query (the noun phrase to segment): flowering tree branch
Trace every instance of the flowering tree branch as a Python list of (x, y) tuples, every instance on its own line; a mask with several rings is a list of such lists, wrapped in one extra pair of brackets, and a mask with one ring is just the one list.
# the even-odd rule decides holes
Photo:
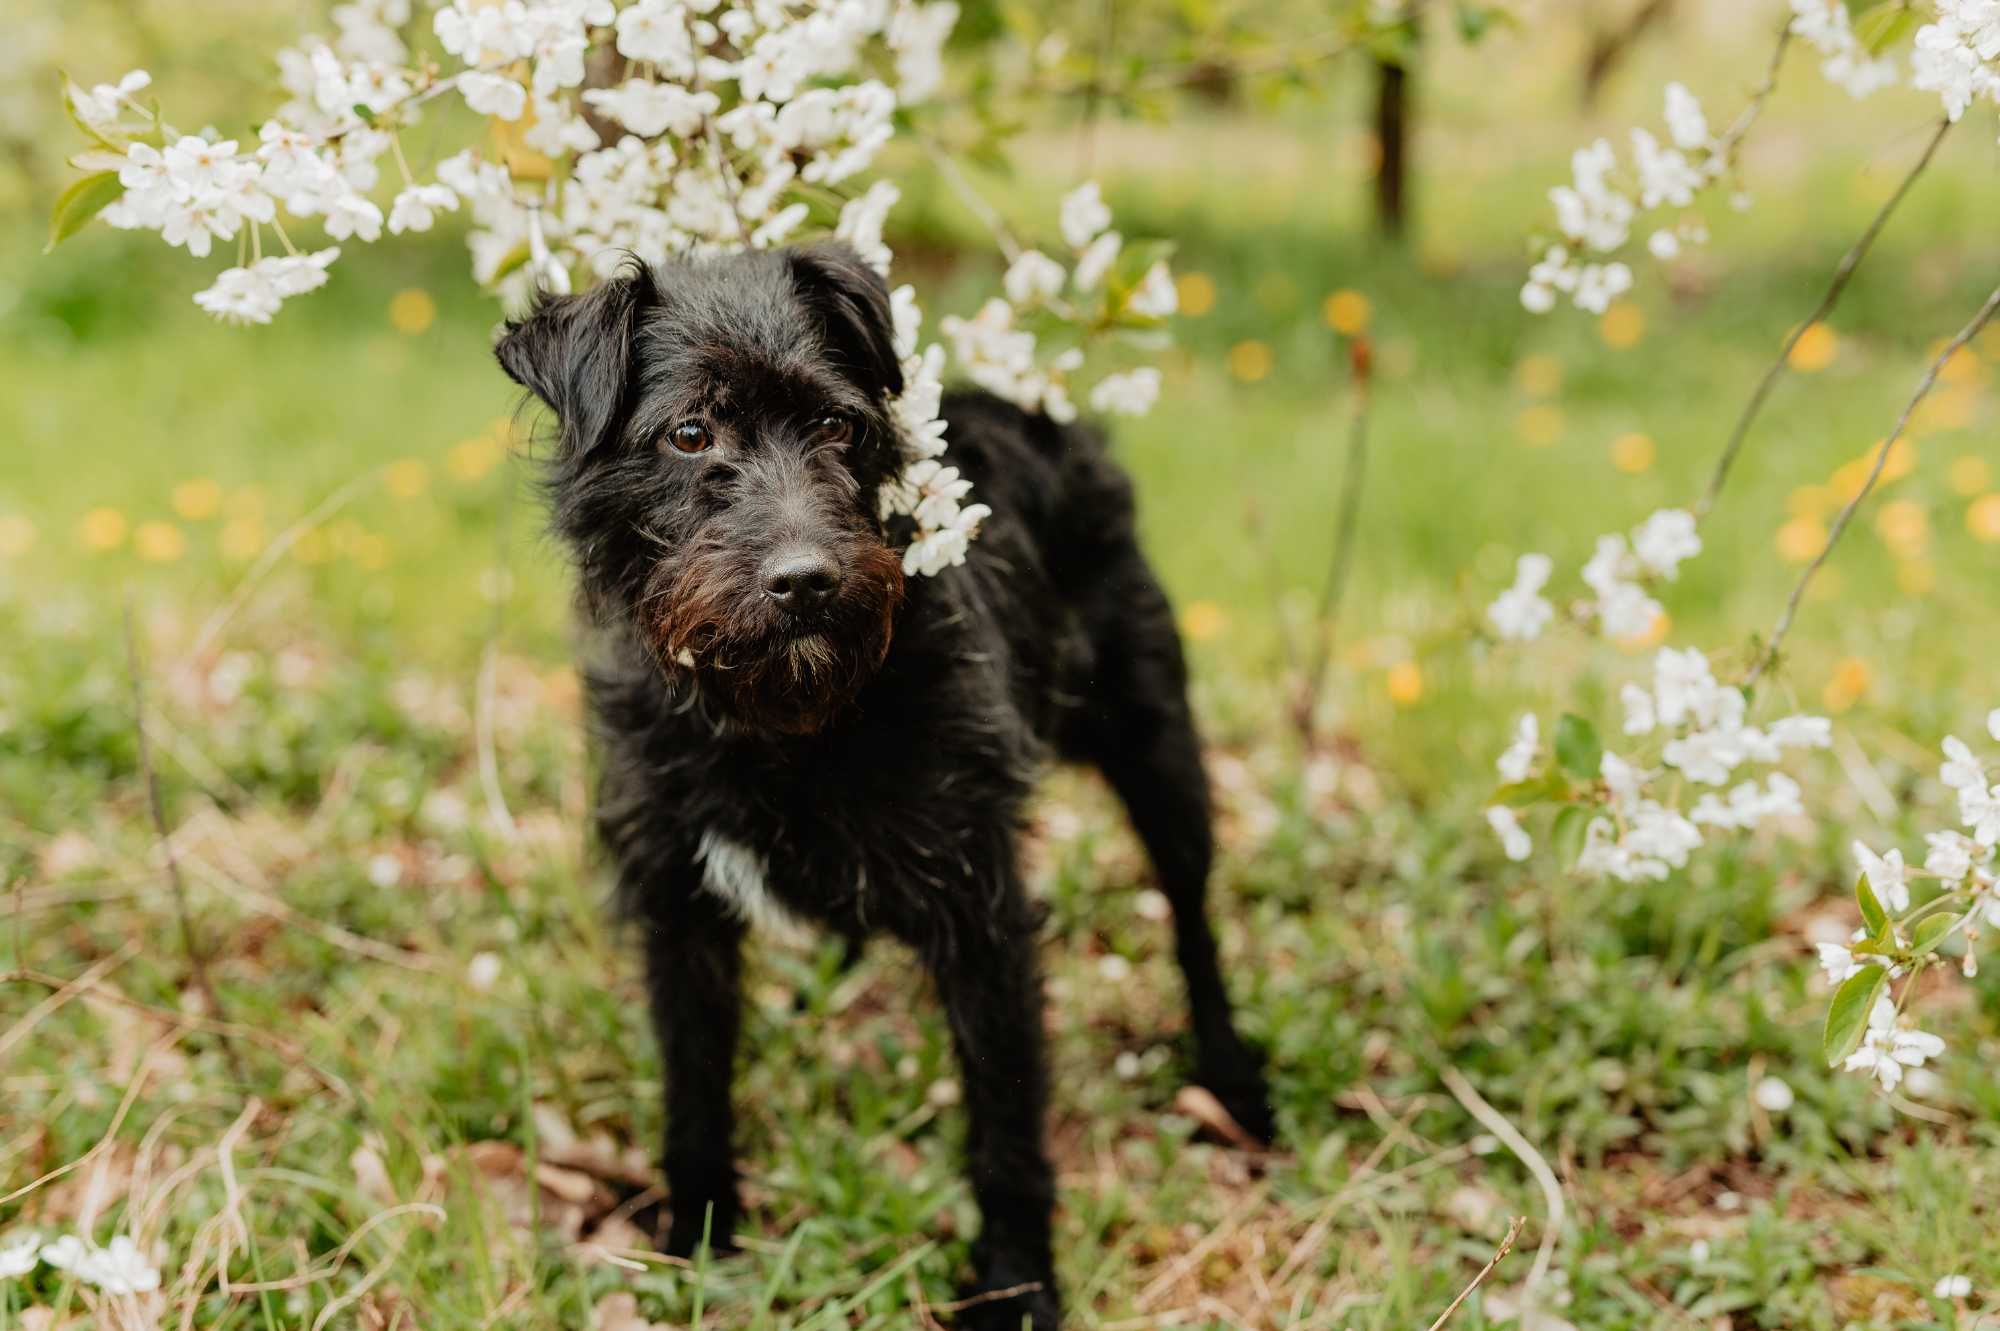
[[(539, 291), (562, 295), (606, 276), (630, 254), (648, 262), (784, 244), (817, 231), (844, 239), (886, 278), (893, 258), (882, 232), (901, 191), (883, 178), (858, 188), (880, 151), (948, 79), (943, 49), (959, 12), (953, 0), (824, 5), (797, 0), (352, 0), (333, 11), (340, 33), (331, 42), (312, 37), (277, 55), (287, 101), (259, 126), (254, 148), (226, 138), (179, 135), (136, 97), (151, 81), (142, 71), (96, 88), (66, 87), (70, 117), (92, 144), (76, 161), (88, 173), (57, 201), (52, 244), (99, 216), (115, 227), (149, 230), (203, 258), (217, 241), (236, 241), (239, 259), (194, 299), (207, 312), (233, 323), (269, 323), (286, 300), (323, 286), (341, 246), (301, 252), (280, 216), (320, 223), (330, 241), (362, 243), (432, 228), (443, 213), (467, 212), (475, 279), (516, 306)], [(1088, 354), (1118, 332), (1161, 332), (1176, 304), (1162, 246), (1124, 243), (1093, 183), (1064, 200), (1061, 230), (1074, 258), (1067, 264), (1001, 236), (1009, 267), (1005, 298), (990, 299), (976, 318), (939, 322), (966, 375), (1014, 403), (1068, 420)], [(914, 290), (894, 291), (895, 339), (907, 386), (891, 405), (907, 464), (880, 492), (881, 518), (905, 544), (905, 572), (926, 576), (961, 563), (987, 509), (969, 501), (970, 483), (948, 464), (940, 402), (945, 350), (925, 343)], [(486, 131), (421, 173), (405, 155), (399, 133), (448, 92), (485, 120)], [(1144, 413), (1158, 395), (1160, 371), (1144, 364), (1120, 370), (1100, 366), (1088, 400), (1098, 411)], [(399, 184), (386, 212), (375, 197), (386, 157)], [(261, 241), (268, 224), (285, 252), (267, 256)]]
[(1864, 483), (1840, 511), (1830, 526), (1826, 540), (1793, 588), (1772, 631), (1772, 635), (1745, 677), (1745, 688), (1751, 687), (1776, 660), (1783, 642), (1792, 625), (1805, 592), (1842, 537), (1858, 508), (1866, 501), (1881, 476), (1893, 447), (1901, 440), (1916, 409), (1931, 392), (1946, 364), (2000, 311), (2000, 288), (1994, 290), (1967, 324), (1948, 343), (1929, 364), (1886, 439), (1880, 444)]
[(1953, 121), (1942, 119), (1918, 159), (1837, 266), (1831, 282), (1812, 312), (1790, 332), (1774, 361), (1754, 389), (1736, 421), (1724, 449), (1703, 492), (1692, 509), (1697, 519), (1705, 518), (1717, 499), (1753, 424), (1776, 383), (1788, 366), (1792, 353), (1809, 328), (1823, 321), (1834, 309), (1857, 268), (1915, 182), (1931, 162)]

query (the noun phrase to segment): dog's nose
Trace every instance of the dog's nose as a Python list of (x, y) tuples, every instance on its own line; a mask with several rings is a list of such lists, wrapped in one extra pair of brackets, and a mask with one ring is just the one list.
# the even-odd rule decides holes
[(788, 611), (807, 612), (823, 606), (838, 591), (841, 581), (840, 569), (831, 556), (821, 549), (789, 547), (774, 554), (763, 566), (766, 593)]

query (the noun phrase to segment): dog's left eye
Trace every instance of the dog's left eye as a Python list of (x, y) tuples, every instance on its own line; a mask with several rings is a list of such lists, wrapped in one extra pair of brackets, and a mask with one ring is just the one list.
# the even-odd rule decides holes
[(835, 444), (845, 444), (851, 440), (854, 430), (852, 419), (846, 415), (835, 413), (821, 417), (813, 423), (814, 437), (821, 442)]
[(712, 445), (712, 435), (705, 425), (690, 421), (675, 426), (668, 432), (667, 439), (673, 448), (682, 453), (692, 454), (706, 451)]

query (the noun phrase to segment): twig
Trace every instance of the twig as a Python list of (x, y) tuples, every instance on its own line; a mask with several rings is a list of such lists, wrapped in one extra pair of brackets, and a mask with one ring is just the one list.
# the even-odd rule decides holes
[(1472, 1116), (1490, 1131), (1522, 1162), (1541, 1188), (1548, 1213), (1542, 1238), (1533, 1265), (1522, 1286), (1523, 1298), (1530, 1297), (1545, 1275), (1566, 1214), (1566, 1207), (1561, 1185), (1545, 1159), (1513, 1124), (1490, 1104), (1455, 1067), (1446, 1064), (1440, 1068), (1440, 1079)]
[(1930, 363), (1887, 438), (1880, 446), (1864, 484), (1834, 519), (1826, 540), (1793, 589), (1774, 628), (1771, 639), (1743, 681), (1746, 688), (1754, 684), (1775, 661), (1809, 584), (1830, 556), (1861, 504), (1867, 499), (1878, 482), (1893, 447), (1902, 438), (1915, 411), (1932, 390), (1944, 367), (2000, 310), (2000, 287), (1996, 287), (1972, 318)]
[(1314, 652), (1295, 704), (1294, 722), (1307, 749), (1313, 747), (1315, 714), (1332, 656), (1340, 606), (1350, 570), (1364, 484), (1371, 397), (1372, 348), (1365, 336), (1355, 338), (1349, 345), (1350, 377), (1354, 393), (1347, 450), (1331, 562), (1312, 624)]
[(290, 925), (308, 930), (334, 946), (377, 961), (427, 973), (444, 973), (448, 968), (442, 963), (424, 954), (378, 941), (299, 910), (280, 899), (240, 881), (224, 870), (197, 858), (193, 862), (210, 884), (240, 905)]
[(17, 969), (0, 976), (0, 984), (9, 984), (24, 980), (53, 988), (53, 992), (11, 1025), (0, 1039), (0, 1054), (4, 1054), (39, 1023), (99, 981), (103, 976), (129, 959), (140, 947), (139, 941), (130, 939), (116, 951), (96, 961), (81, 975), (72, 980), (56, 982), (52, 976), (45, 980), (24, 969)]
[(1752, 92), (1747, 103), (1736, 119), (1718, 139), (1718, 150), (1726, 156), (1732, 152), (1754, 124), (1765, 104), (1775, 89), (1783, 59), (1794, 36), (1791, 18), (1787, 15), (1782, 29), (1775, 44), (1762, 81)]
[(357, 1098), (352, 1088), (337, 1075), (309, 1059), (302, 1045), (255, 1026), (223, 1023), (212, 1018), (151, 1005), (123, 993), (102, 981), (100, 969), (108, 963), (120, 963), (139, 949), (136, 939), (73, 981), (32, 969), (18, 969), (0, 975), (0, 984), (29, 983), (51, 990), (52, 995), (0, 1039), (0, 1053), (4, 1053), (17, 1038), (55, 1007), (80, 993), (117, 1005), (175, 1030), (191, 1029), (241, 1037), (249, 1043), (260, 1045), (307, 1072), (329, 1091), (350, 1103)]
[(1810, 328), (1824, 320), (1835, 307), (1854, 273), (1920, 174), (1926, 169), (1953, 122), (1944, 119), (1929, 140), (1922, 154), (1838, 265), (1832, 279), (1816, 307), (1788, 336), (1773, 363), (1769, 366), (1740, 413), (1708, 483), (1693, 510), (1697, 519), (1705, 517), (1714, 505), (1751, 428), (1773, 388), (1788, 366), (1794, 349)]
[(506, 602), (506, 560), (509, 520), (512, 511), (513, 491), (511, 485), (503, 501), (496, 529), (496, 568), (501, 574), (500, 584), (496, 587), (488, 639), (483, 650), (476, 684), (475, 705), (475, 745), (479, 777), (490, 820), (509, 843), (519, 840), (518, 827), (507, 804), (501, 780), (495, 742), (494, 694), (499, 644), (503, 631)]
[(1136, 90), (1170, 90), (1223, 78), (1240, 79), (1266, 74), (1302, 73), (1309, 66), (1347, 55), (1361, 43), (1346, 32), (1336, 32), (1312, 42), (1285, 45), (1233, 64), (1216, 57), (1194, 54), (1178, 60), (1168, 61), (1135, 72), (1128, 82), (1120, 86), (1095, 72), (1089, 77), (1061, 84), (1029, 82), (1020, 89), (1022, 95), (1036, 98), (1117, 95)]
[(1134, 1306), (1141, 1311), (1147, 1310), (1158, 1298), (1169, 1290), (1180, 1277), (1193, 1268), (1214, 1249), (1233, 1235), (1251, 1211), (1264, 1203), (1269, 1189), (1269, 1183), (1263, 1183), (1252, 1189), (1221, 1223), (1144, 1288), (1134, 1302)]
[(931, 135), (918, 131), (917, 140), (947, 185), (964, 206), (986, 227), (1010, 265), (1022, 252), (1022, 247), (1001, 215), (979, 192), (954, 158), (942, 148)]
[(243, 607), (259, 582), (303, 535), (344, 506), (380, 477), (383, 468), (378, 467), (350, 481), (336, 490), (305, 516), (282, 532), (263, 552), (241, 580), (232, 596), (204, 622), (186, 656), (188, 663), (199, 662), (221, 632)]
[[(1078, 128), (1078, 171), (1087, 178), (1095, 174), (1096, 142), (1096, 128), (1101, 110), (1103, 87), (1100, 81), (1093, 77), (1086, 92), (1082, 116)], [(1102, 0), (1102, 21), (1100, 25), (1098, 48), (1095, 56), (1094, 71), (1103, 69), (1109, 62), (1116, 46), (1117, 30), (1117, 0)]]
[[(217, 1023), (229, 1024), (229, 1018), (209, 975), (206, 958), (196, 938), (188, 896), (166, 817), (160, 785), (152, 764), (150, 745), (146, 730), (142, 662), (129, 599), (124, 608), (124, 628), (138, 759), (152, 820), (175, 904), (183, 946), (188, 958), (192, 977)], [(224, 1030), (214, 1032), (240, 1084), (248, 1084), (247, 1072), (233, 1041)]]
[(1439, 1331), (1462, 1304), (1490, 1275), (1510, 1252), (1526, 1221), (1526, 1216), (1517, 1216), (1510, 1220), (1509, 1229), (1492, 1258), (1472, 1280), (1452, 1301), (1429, 1327), (1427, 1331)]
[(153, 1061), (156, 1055), (176, 1043), (179, 1033), (171, 1030), (146, 1050), (133, 1074), (105, 1132), (93, 1146), (82, 1155), (47, 1172), (26, 1184), (0, 1197), (0, 1206), (6, 1206), (23, 1198), (49, 1183), (88, 1165), (111, 1147), (153, 1070)]
[(738, 231), (739, 238), (746, 249), (752, 248), (751, 231), (741, 210), (740, 201), (741, 184), (728, 158), (724, 144), (712, 118), (704, 118), (703, 130)]
[(1039, 1291), (1043, 1288), (1042, 1282), (1036, 1281), (1017, 1284), (1004, 1288), (984, 1291), (955, 1300), (929, 1306), (935, 1310), (954, 1313), (985, 1304), (1004, 1300)]

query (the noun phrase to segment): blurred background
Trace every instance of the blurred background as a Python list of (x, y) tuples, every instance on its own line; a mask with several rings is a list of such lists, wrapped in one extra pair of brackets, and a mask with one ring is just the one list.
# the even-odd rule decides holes
[[(1557, 697), (1603, 702), (1656, 642), (1489, 652), (1468, 631), (1526, 549), (1573, 569), (1599, 535), (1695, 497), (1747, 393), (1933, 130), (1935, 99), (1901, 90), (1854, 103), (1796, 50), (1746, 152), (1747, 209), (1711, 214), (1713, 238), (1598, 316), (1520, 308), (1528, 245), (1577, 145), (1658, 120), (1662, 86), (1678, 78), (1724, 123), (1763, 74), (1784, 8), (1726, 0), (1549, 1), (1487, 24), (1442, 4), (1393, 52), (1341, 51), (1319, 4), (1092, 4), (966, 8), (960, 78), (997, 49), (1171, 71), (1136, 98), (1092, 96), (1087, 77), (1023, 103), (1024, 138), (973, 182), (1030, 239), (1076, 182), (1100, 178), (1123, 231), (1172, 238), (1181, 309), (1160, 408), (1115, 432), (1193, 655), (1227, 842), (1217, 904), (1252, 1028), (1274, 1048), (1289, 1155), (1256, 1171), (1175, 1114), (1177, 987), (1135, 846), (1094, 784), (1058, 779), (1038, 816), (1034, 883), (1048, 902), (1067, 1285), (1081, 1325), (1405, 1326), (1433, 1315), (1541, 1194), (1436, 1085), (1441, 1061), (1463, 1068), (1558, 1165), (1572, 1202), (1555, 1262), (1561, 1296), (1537, 1312), (1477, 1297), (1463, 1325), (1949, 1325), (1932, 1282), (1959, 1270), (2000, 1291), (1990, 1212), (2000, 995), (1985, 979), (1960, 991), (1940, 1125), (1898, 1119), (1862, 1085), (1821, 1070), (1808, 939), (1845, 935), (1846, 836), (1836, 829), (1731, 849), (1658, 889), (1574, 883), (1504, 865), (1480, 822), (1494, 757), (1520, 708)], [(441, 1198), (448, 1221), (383, 1223), (355, 1249), (386, 1274), (342, 1314), (369, 1326), (588, 1325), (614, 1297), (642, 1324), (899, 1326), (948, 1292), (962, 1249), (924, 1240), (971, 1218), (951, 1165), (955, 1084), (930, 1010), (893, 954), (842, 980), (824, 956), (783, 955), (761, 966), (743, 1091), (760, 1251), (715, 1273), (609, 1261), (590, 1167), (570, 1197), (532, 1166), (558, 1145), (643, 1162), (658, 1124), (650, 1036), (581, 836), (586, 778), (563, 560), (542, 534), (524, 413), (488, 351), (499, 310), (473, 288), (458, 232), (349, 251), (331, 284), (259, 330), (219, 327), (188, 299), (218, 266), (97, 225), (44, 257), (47, 209), (67, 179), (58, 69), (88, 84), (143, 66), (178, 124), (247, 135), (273, 81), (267, 53), (324, 20), (303, 2), (16, 0), (0, 55), (0, 726), (0, 955), (13, 958), (0, 1016), (0, 1198), (95, 1148), (90, 1166), (0, 1203), (0, 1230), (144, 1215), (177, 1263), (202, 1213), (146, 1203), (260, 1097), (242, 1141), (253, 1252), (302, 1270), (396, 1200)], [(1900, 461), (1806, 602), (1778, 688), (1843, 733), (1806, 797), (1826, 826), (1902, 833), (1897, 806), (1939, 736), (1994, 706), (2000, 495), (1991, 333), (1949, 367)], [(1827, 326), (1806, 337), (1667, 606), (1672, 641), (1726, 647), (1765, 630), (1937, 344), (1963, 322), (2000, 270), (2000, 150), (1983, 122), (1948, 139)], [(1288, 730), (1289, 680), (1327, 569), (1351, 397), (1344, 341), (1366, 335), (1376, 357), (1370, 475), (1325, 705), (1325, 744), (1303, 750)], [(981, 225), (913, 148), (882, 159), (905, 193), (889, 239), (932, 316), (973, 311), (999, 272)], [(221, 1014), (193, 986), (138, 764), (124, 617), (134, 619), (157, 775)], [(187, 1294), (195, 1325), (308, 1325), (358, 1270), (270, 1297)], [(48, 978), (91, 972), (94, 986), (44, 1013)], [(174, 1185), (214, 1200), (210, 1170)]]

